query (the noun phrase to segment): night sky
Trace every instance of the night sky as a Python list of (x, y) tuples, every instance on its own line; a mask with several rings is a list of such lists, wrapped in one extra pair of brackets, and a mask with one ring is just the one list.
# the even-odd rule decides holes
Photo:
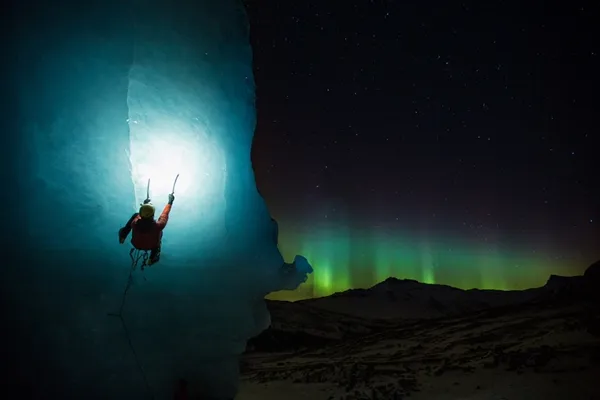
[(504, 1), (488, 2), (408, 1), (288, 1), (247, 0), (254, 54), (258, 120), (252, 158), (258, 186), (280, 228), (280, 248), (288, 260), (300, 252), (315, 266), (314, 276), (298, 291), (274, 297), (290, 299), (325, 295), (350, 288), (368, 287), (390, 276), (470, 288), (516, 289), (543, 285), (550, 274), (577, 275), (600, 256), (600, 191), (594, 170), (598, 170), (598, 127), (591, 104), (597, 96), (594, 72), (600, 71), (600, 47), (594, 33), (592, 9), (579, 2)]

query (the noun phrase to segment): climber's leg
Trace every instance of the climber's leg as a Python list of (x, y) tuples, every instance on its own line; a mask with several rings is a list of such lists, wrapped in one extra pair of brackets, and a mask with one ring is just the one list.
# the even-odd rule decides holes
[(147, 265), (152, 265), (156, 263), (160, 260), (161, 249), (162, 241), (162, 235), (161, 233), (161, 238), (157, 247), (153, 248), (150, 252), (150, 256), (147, 262)]
[(147, 262), (147, 265), (152, 265), (156, 263), (160, 260), (160, 254), (161, 248), (159, 247), (155, 247), (157, 248), (153, 248), (150, 253), (150, 256)]

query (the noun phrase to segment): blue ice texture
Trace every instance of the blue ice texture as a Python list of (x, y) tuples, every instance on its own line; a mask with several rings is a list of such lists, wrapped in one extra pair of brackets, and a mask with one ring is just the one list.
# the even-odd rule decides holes
[[(27, 399), (171, 399), (175, 382), (182, 378), (189, 382), (191, 394), (208, 399), (233, 399), (238, 388), (240, 358), (248, 340), (271, 324), (263, 296), (274, 291), (297, 288), (313, 270), (302, 255), (286, 264), (277, 246), (277, 228), (256, 188), (250, 156), (256, 116), (254, 83), (248, 23), (242, 3), (234, 0), (133, 0), (93, 2), (26, 0), (15, 5), (15, 56), (10, 66), (17, 95), (13, 120), (17, 133), (1, 147), (3, 160), (16, 172), (2, 177), (6, 187), (11, 186), (11, 206), (5, 210), (5, 221), (15, 228), (6, 237), (2, 267), (2, 293), (11, 350), (5, 360), (12, 362), (13, 385), (21, 385)], [(116, 234), (145, 198), (147, 180), (151, 178), (150, 195), (158, 213), (162, 210), (176, 174), (180, 174), (159, 264), (135, 272), (122, 315), (124, 322), (107, 314), (117, 312), (130, 271), (129, 244), (119, 245)]]

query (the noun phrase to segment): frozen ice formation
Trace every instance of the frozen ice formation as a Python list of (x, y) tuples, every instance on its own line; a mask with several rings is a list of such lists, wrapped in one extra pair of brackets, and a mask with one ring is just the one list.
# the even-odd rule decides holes
[[(12, 352), (5, 358), (16, 375), (12, 383), (27, 386), (29, 398), (119, 399), (170, 399), (177, 379), (187, 379), (191, 396), (232, 400), (237, 390), (239, 358), (249, 338), (266, 328), (270, 321), (263, 299), (271, 291), (296, 288), (312, 270), (307, 260), (299, 255), (293, 263), (285, 263), (277, 247), (277, 228), (255, 186), (250, 154), (255, 121), (254, 86), (249, 30), (242, 2), (231, 0), (143, 0), (87, 2), (37, 1), (15, 3), (16, 34), (12, 36), (17, 53), (12, 64), (18, 100), (14, 117), (16, 132), (0, 150), (18, 174), (7, 174), (4, 183), (20, 198), (5, 220), (15, 227), (6, 238), (7, 257), (2, 266), (2, 292), (10, 306), (6, 314)], [(107, 316), (118, 308), (130, 268), (129, 244), (118, 245), (117, 233), (145, 197), (147, 179), (151, 178), (150, 195), (158, 210), (166, 203), (175, 175), (180, 173), (169, 223), (165, 230), (161, 262), (143, 271), (135, 270), (123, 314), (126, 331), (118, 318)]]

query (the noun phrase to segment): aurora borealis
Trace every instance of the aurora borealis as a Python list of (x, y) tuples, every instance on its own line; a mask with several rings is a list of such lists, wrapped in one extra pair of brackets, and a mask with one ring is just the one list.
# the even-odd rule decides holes
[[(599, 46), (592, 40), (594, 21), (588, 9), (572, 5), (545, 5), (543, 13), (536, 5), (513, 1), (494, 4), (470, 2), (358, 2), (336, 7), (329, 3), (310, 1), (272, 7), (261, 0), (247, 0), (254, 57), (258, 118), (253, 147), (253, 163), (258, 187), (280, 227), (279, 247), (288, 261), (297, 253), (307, 256), (315, 272), (295, 293), (275, 293), (272, 298), (293, 299), (322, 296), (346, 289), (371, 286), (391, 276), (464, 288), (521, 289), (543, 285), (551, 274), (575, 275), (600, 258), (600, 186), (594, 171), (600, 170), (594, 135), (597, 130), (592, 84), (600, 67)], [(504, 16), (512, 15), (508, 25)]]
[(291, 258), (298, 249), (312, 261), (315, 270), (307, 282), (295, 291), (275, 293), (268, 298), (290, 300), (323, 296), (353, 288), (367, 288), (390, 277), (413, 279), (426, 283), (444, 284), (465, 289), (477, 288), (506, 290), (531, 288), (543, 285), (550, 274), (567, 275), (577, 274), (586, 261), (574, 257), (569, 259), (551, 255), (547, 252), (540, 253), (502, 249), (497, 246), (474, 245), (451, 240), (411, 239), (410, 234), (376, 233), (369, 232), (354, 238), (349, 232), (320, 231), (304, 241), (283, 227), (280, 238), (280, 249), (286, 258)]

